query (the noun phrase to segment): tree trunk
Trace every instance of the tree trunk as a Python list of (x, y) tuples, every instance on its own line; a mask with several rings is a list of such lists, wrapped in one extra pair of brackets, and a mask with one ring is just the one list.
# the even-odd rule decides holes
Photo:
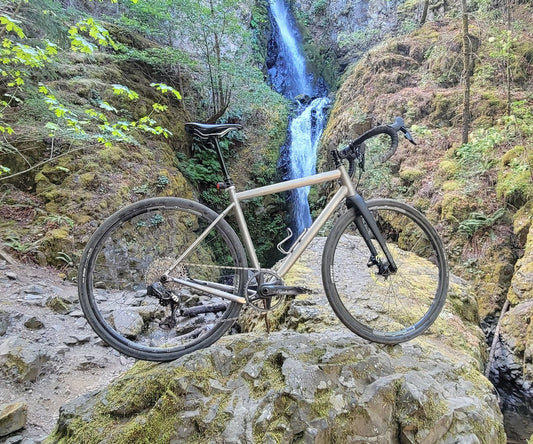
[(428, 12), (429, 6), (429, 0), (424, 0), (423, 9), (421, 18), (420, 23), (421, 26), (424, 25), (427, 19)]
[(470, 91), (471, 69), (471, 63), (472, 55), (471, 44), (469, 36), (469, 29), (467, 7), (467, 0), (461, 0), (462, 8), (463, 36), (463, 56), (464, 68), (463, 72), (464, 84), (463, 109), (462, 144), (468, 143), (469, 130), (470, 126)]
[[(511, 92), (511, 61), (512, 45), (509, 41), (509, 45), (507, 46), (509, 53), (506, 58), (506, 70), (507, 106), (507, 115), (511, 116), (511, 99), (512, 101)], [(511, 39), (510, 33), (512, 32), (511, 27), (511, 8), (512, 0), (508, 0), (506, 5), (507, 9), (507, 21), (506, 25), (507, 29), (507, 38)]]

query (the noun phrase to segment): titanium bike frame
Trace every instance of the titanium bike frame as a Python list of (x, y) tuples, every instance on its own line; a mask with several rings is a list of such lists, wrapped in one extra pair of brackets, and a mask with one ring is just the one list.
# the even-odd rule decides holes
[(371, 261), (377, 257), (377, 252), (371, 240), (371, 236), (365, 228), (363, 222), (366, 222), (373, 235), (382, 248), (392, 272), (396, 272), (397, 268), (378, 227), (363, 198), (357, 193), (344, 165), (336, 161), (337, 165), (335, 170), (297, 179), (290, 180), (245, 191), (237, 192), (233, 183), (224, 190), (229, 194), (230, 204), (176, 260), (165, 274), (167, 280), (242, 304), (246, 304), (246, 299), (229, 292), (233, 286), (210, 282), (174, 278), (170, 276), (171, 271), (194, 250), (198, 244), (204, 240), (212, 229), (233, 210), (235, 215), (245, 250), (251, 263), (250, 269), (261, 270), (252, 239), (241, 206), (241, 202), (250, 199), (332, 181), (340, 180), (341, 185), (339, 189), (309, 228), (304, 231), (289, 250), (276, 271), (282, 277), (289, 271), (342, 201), (346, 199), (347, 207), (355, 211), (355, 223), (369, 250), (371, 259), (368, 266), (377, 265)]

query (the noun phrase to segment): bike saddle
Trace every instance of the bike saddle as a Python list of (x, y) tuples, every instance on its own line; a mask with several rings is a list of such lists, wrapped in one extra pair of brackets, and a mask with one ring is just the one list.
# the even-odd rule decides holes
[(241, 130), (243, 125), (237, 124), (209, 124), (195, 123), (191, 122), (185, 124), (185, 130), (189, 133), (200, 138), (207, 139), (213, 137), (221, 137), (225, 135), (229, 132), (233, 130)]

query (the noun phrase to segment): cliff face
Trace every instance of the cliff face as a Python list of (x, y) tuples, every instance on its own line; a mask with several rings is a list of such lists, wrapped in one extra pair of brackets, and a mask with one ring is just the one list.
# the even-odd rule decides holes
[(317, 238), (286, 280), (291, 283), (304, 282), (315, 291), (310, 295), (301, 296), (278, 310), (276, 333), (264, 334), (262, 318), (245, 312), (238, 323), (249, 325), (250, 333), (227, 336), (211, 347), (165, 364), (139, 363), (103, 390), (80, 398), (62, 408), (56, 430), (47, 442), (129, 442), (133, 439), (156, 443), (251, 443), (298, 442), (317, 443), (350, 442), (409, 443), (483, 442), (504, 443), (503, 421), (493, 387), (481, 374), (484, 346), (482, 334), (474, 323), (465, 319), (475, 312), (476, 305), (468, 286), (458, 278), (452, 278), (450, 297), (443, 313), (427, 334), (411, 342), (394, 346), (376, 345), (360, 339), (343, 328), (334, 317), (321, 290), (319, 267), (324, 238)]
[[(360, 183), (360, 191), (365, 197), (389, 196), (410, 202), (426, 214), (443, 238), (454, 272), (472, 283), (478, 301), (481, 323), (491, 343), (500, 314), (509, 305), (510, 311), (502, 319), (491, 376), (491, 380), (498, 384), (503, 406), (512, 418), (528, 411), (522, 421), (531, 415), (531, 335), (528, 327), (532, 314), (533, 282), (531, 278), (531, 209), (533, 194), (531, 136), (531, 84), (523, 80), (532, 74), (531, 58), (533, 43), (527, 24), (531, 19), (531, 9), (518, 7), (511, 12), (516, 25), (513, 31), (512, 56), (508, 61), (513, 80), (509, 85), (510, 99), (505, 90), (506, 79), (498, 68), (503, 62), (497, 50), (504, 29), (497, 19), (497, 12), (474, 14), (470, 29), (476, 59), (471, 75), (470, 131), (468, 144), (461, 143), (461, 132), (464, 92), (461, 29), (460, 23), (449, 16), (441, 16), (442, 20), (429, 22), (413, 32), (384, 42), (371, 50), (348, 70), (338, 91), (323, 141), (323, 163), (329, 151), (347, 143), (376, 122), (392, 122), (397, 114), (403, 116), (413, 131), (417, 146), (402, 143), (388, 165), (368, 168)], [(514, 427), (518, 440), (528, 439), (533, 430), (518, 421)], [(367, 147), (367, 157), (378, 146)]]

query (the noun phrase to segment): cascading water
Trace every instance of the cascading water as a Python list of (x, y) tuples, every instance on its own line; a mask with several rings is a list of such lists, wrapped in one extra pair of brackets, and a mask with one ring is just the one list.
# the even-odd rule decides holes
[[(326, 111), (329, 106), (329, 99), (325, 97), (312, 98), (318, 96), (325, 96), (325, 88), (316, 85), (319, 84), (307, 70), (306, 61), (301, 49), (301, 39), (296, 25), (284, 0), (270, 0), (270, 7), (273, 29), (273, 37), (269, 44), (269, 79), (275, 89), (289, 99), (296, 101), (297, 107), (289, 126), (289, 138), (281, 153), (282, 161), (287, 163), (286, 179), (292, 179), (299, 178), (313, 174), (316, 170), (316, 152), (318, 143), (326, 121)], [(296, 234), (300, 234), (305, 228), (309, 227), (312, 221), (308, 203), (309, 187), (294, 190), (291, 194), (290, 200), (292, 220), (291, 224)]]

